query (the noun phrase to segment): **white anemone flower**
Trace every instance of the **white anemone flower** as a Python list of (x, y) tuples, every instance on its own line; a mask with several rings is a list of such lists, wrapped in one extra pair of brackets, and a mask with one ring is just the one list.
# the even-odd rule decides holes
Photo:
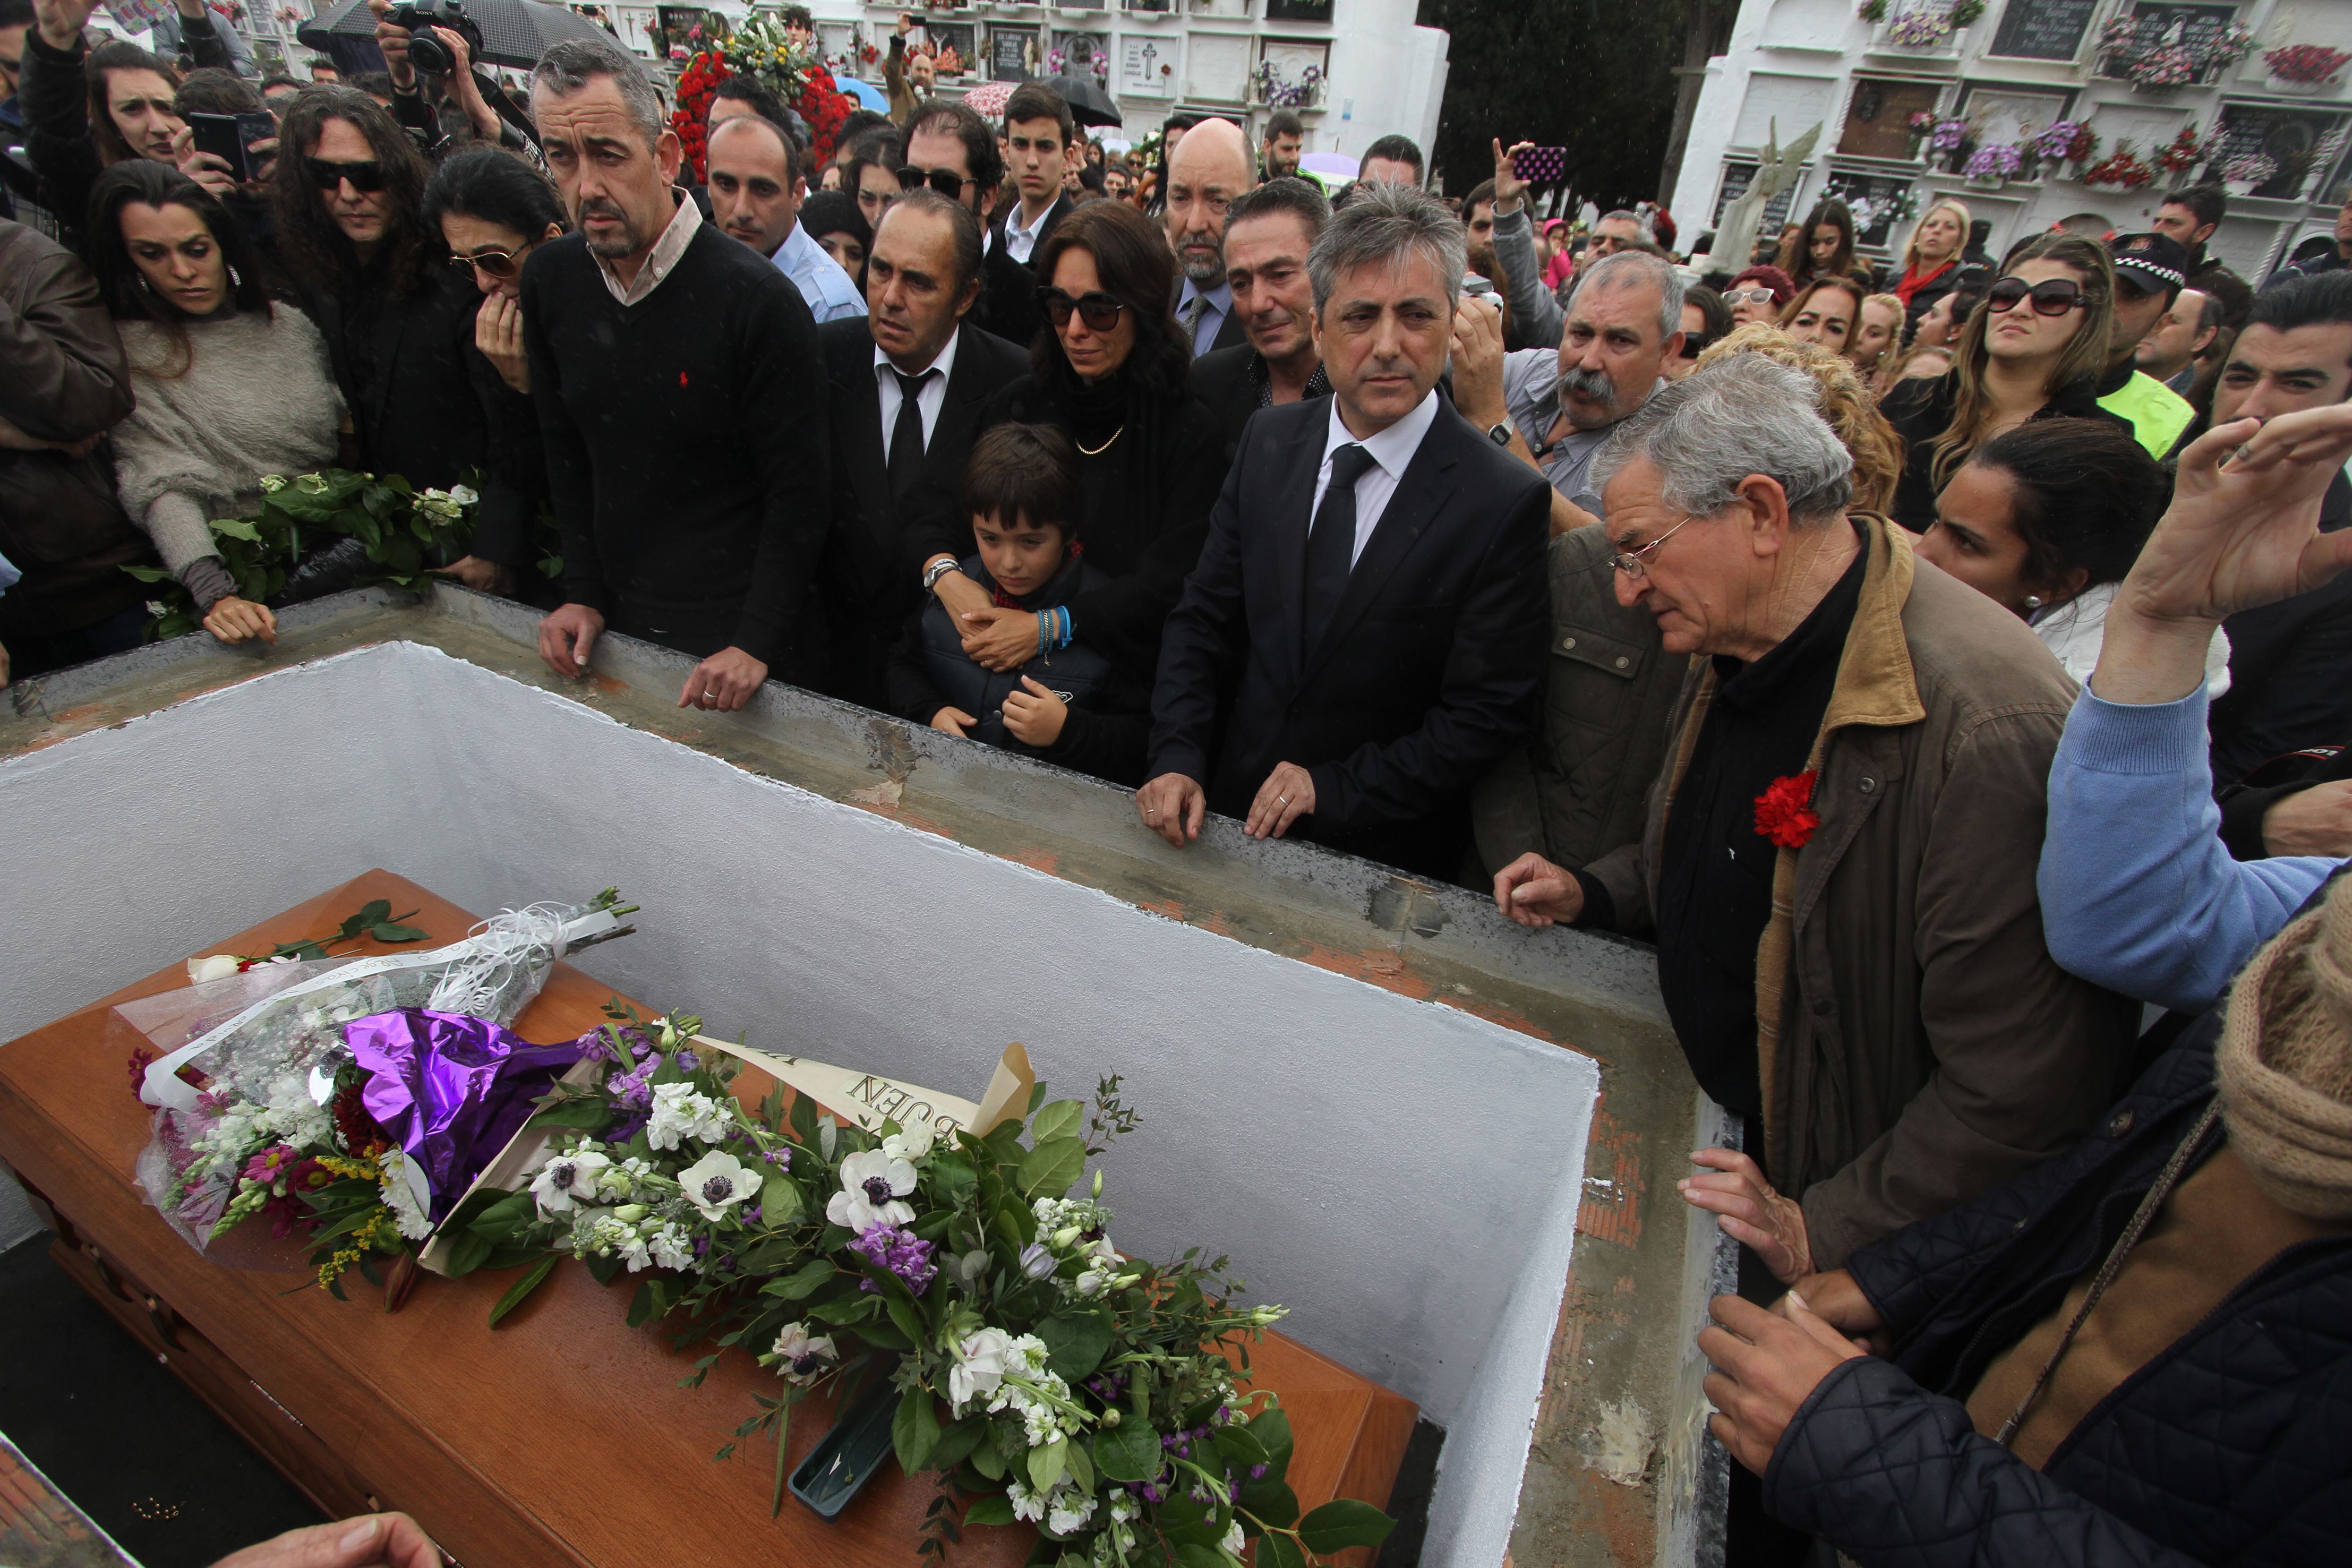
[(1003, 1329), (984, 1327), (965, 1337), (956, 1349), (957, 1359), (948, 1375), (950, 1403), (960, 1416), (966, 1403), (994, 1393), (1000, 1388), (1013, 1341)]
[(842, 1162), (840, 1169), (843, 1189), (831, 1197), (826, 1212), (828, 1220), (860, 1234), (877, 1224), (904, 1227), (915, 1219), (915, 1210), (902, 1199), (914, 1191), (918, 1180), (914, 1166), (905, 1159), (894, 1158), (884, 1150), (868, 1150), (848, 1155)]
[(600, 1173), (612, 1163), (607, 1155), (595, 1151), (584, 1149), (550, 1157), (530, 1186), (543, 1216), (568, 1213), (593, 1201), (596, 1193)]
[(677, 1176), (683, 1193), (706, 1220), (717, 1221), (726, 1218), (730, 1205), (740, 1204), (761, 1192), (764, 1177), (722, 1149), (710, 1149), (699, 1161), (681, 1171)]
[(838, 1357), (834, 1341), (830, 1336), (812, 1335), (806, 1322), (797, 1322), (783, 1326), (772, 1348), (782, 1375), (789, 1382), (803, 1385), (823, 1375)]

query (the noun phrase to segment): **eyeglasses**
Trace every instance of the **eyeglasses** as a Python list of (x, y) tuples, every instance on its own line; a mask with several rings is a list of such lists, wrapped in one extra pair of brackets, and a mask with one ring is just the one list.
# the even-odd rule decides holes
[(1630, 551), (1612, 551), (1608, 558), (1615, 570), (1630, 579), (1640, 580), (1645, 577), (1649, 559), (1661, 546), (1683, 527), (1696, 518), (1696, 514), (1685, 514), (1683, 519), (1648, 543)]
[(1767, 287), (1744, 290), (1732, 290), (1724, 296), (1727, 305), (1735, 305), (1745, 302), (1760, 304), (1769, 302), (1775, 298), (1772, 290)]
[(1117, 328), (1120, 315), (1127, 308), (1124, 302), (1105, 292), (1092, 291), (1075, 298), (1059, 288), (1048, 287), (1038, 290), (1037, 299), (1056, 329), (1066, 326), (1075, 312), (1091, 330), (1107, 333)]
[(483, 250), (470, 255), (453, 254), (446, 258), (452, 267), (470, 271), (477, 270), (496, 280), (507, 280), (518, 275), (524, 259), (538, 242), (534, 241), (510, 252), (493, 249)]
[(2057, 317), (2087, 304), (2080, 284), (2069, 279), (2050, 279), (2031, 286), (2020, 277), (2005, 277), (1994, 283), (1984, 297), (1988, 309), (1995, 314), (2008, 311), (2030, 298), (2032, 310), (2040, 316)]
[(1709, 334), (1703, 332), (1693, 332), (1685, 331), (1680, 354), (1683, 359), (1695, 360), (1709, 346), (1712, 340)]
[(329, 162), (313, 158), (306, 160), (314, 183), (322, 190), (334, 191), (346, 180), (360, 193), (376, 193), (385, 188), (387, 176), (381, 162), (373, 160), (348, 162)]
[(962, 188), (977, 182), (950, 169), (941, 168), (926, 171), (911, 166), (898, 168), (896, 173), (902, 191), (911, 191), (926, 186), (950, 199), (961, 199)]

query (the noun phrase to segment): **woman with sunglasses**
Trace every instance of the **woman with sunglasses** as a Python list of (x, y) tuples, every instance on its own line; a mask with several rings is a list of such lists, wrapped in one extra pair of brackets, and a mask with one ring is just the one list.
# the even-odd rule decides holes
[[(545, 483), (538, 455), (500, 439), (512, 393), (478, 346), (478, 319), (484, 307), (473, 267), (452, 267), (443, 235), (424, 211), (428, 169), (413, 141), (372, 98), (347, 87), (321, 86), (299, 93), (282, 117), (273, 188), (278, 251), (326, 340), (356, 430), (361, 468), (402, 476), (418, 489), (467, 486), (483, 495), (488, 534), (478, 531), (474, 553), (446, 566), (459, 580), (481, 591), (504, 591), (528, 561), (528, 527), (502, 520), (536, 517), (535, 497)], [(535, 224), (516, 237), (542, 232)]]
[(1914, 534), (1925, 533), (1936, 518), (1936, 497), (1959, 466), (1986, 441), (2032, 418), (2090, 417), (2129, 425), (2096, 403), (2095, 380), (2106, 362), (2112, 308), (2113, 274), (2105, 247), (2077, 235), (2058, 233), (2035, 235), (2012, 249), (1981, 305), (1958, 329), (1951, 370), (1939, 379), (1906, 379), (1881, 405), (1905, 444), (1906, 462), (1891, 515)]
[(1786, 273), (1775, 266), (1759, 265), (1749, 267), (1736, 277), (1723, 296), (1734, 327), (1753, 322), (1777, 326), (1781, 309), (1794, 298), (1797, 290)]
[(269, 609), (242, 597), (214, 545), (211, 521), (251, 517), (262, 504), (261, 478), (315, 471), (338, 461), (344, 413), (320, 334), (303, 312), (269, 298), (253, 246), (218, 201), (184, 175), (160, 162), (134, 159), (104, 172), (92, 187), (86, 230), (100, 289), (117, 320), (137, 400), (132, 413), (112, 430), (118, 494), (127, 514), (148, 532), (165, 564), (194, 598), (207, 630), (224, 643), (277, 639)]
[[(1149, 682), (1157, 669), (1160, 631), (1205, 540), (1207, 517), (1223, 482), (1229, 458), (1215, 413), (1191, 392), (1189, 348), (1171, 308), (1176, 289), (1173, 257), (1156, 226), (1129, 204), (1097, 201), (1078, 206), (1058, 225), (1034, 256), (1045, 322), (1031, 345), (1032, 372), (1003, 388), (982, 413), (981, 430), (1006, 422), (1055, 425), (1070, 436), (1077, 453), (1078, 531), (1089, 562), (1113, 580), (1070, 601), (1066, 619), (1049, 631), (1029, 612), (978, 605), (961, 610), (968, 653), (992, 671), (1014, 668), (1037, 655), (1041, 635), (1084, 643), (1135, 678)], [(973, 549), (967, 518), (922, 542), (926, 562), (969, 556)]]
[(1678, 381), (1695, 370), (1698, 357), (1710, 344), (1719, 340), (1733, 329), (1730, 314), (1722, 296), (1711, 288), (1695, 285), (1685, 289), (1682, 315), (1683, 342), (1679, 355), (1661, 361), (1660, 373), (1667, 381)]
[(1829, 277), (1802, 287), (1801, 291), (1782, 308), (1777, 324), (1798, 340), (1815, 343), (1833, 354), (1843, 354), (1849, 347), (1865, 293), (1864, 286), (1848, 277)]

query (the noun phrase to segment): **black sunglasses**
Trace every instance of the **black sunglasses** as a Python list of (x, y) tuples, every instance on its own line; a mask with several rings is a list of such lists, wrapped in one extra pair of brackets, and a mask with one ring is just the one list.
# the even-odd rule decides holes
[(506, 280), (517, 275), (532, 245), (510, 252), (490, 249), (470, 255), (452, 254), (446, 258), (453, 267), (471, 271), (477, 269), (494, 279)]
[(336, 190), (346, 180), (360, 193), (375, 193), (385, 188), (387, 178), (382, 162), (374, 160), (349, 162), (328, 162), (313, 158), (306, 160), (314, 183), (323, 190)]
[(2030, 298), (2034, 313), (2047, 317), (2058, 317), (2087, 303), (2080, 284), (2069, 279), (2050, 279), (2031, 286), (2019, 277), (2004, 277), (1993, 284), (1985, 296), (1988, 309), (1995, 313), (2005, 312)]
[(950, 169), (942, 168), (927, 171), (908, 165), (898, 170), (897, 176), (902, 191), (912, 191), (927, 184), (933, 190), (951, 199), (960, 199), (963, 186), (974, 182)]
[(1687, 360), (1696, 360), (1712, 342), (1710, 335), (1705, 332), (1695, 332), (1685, 331), (1680, 356)]
[(1074, 312), (1081, 317), (1087, 328), (1095, 331), (1108, 333), (1115, 329), (1127, 305), (1106, 292), (1091, 291), (1075, 298), (1057, 287), (1047, 287), (1038, 289), (1037, 299), (1055, 328), (1066, 327)]

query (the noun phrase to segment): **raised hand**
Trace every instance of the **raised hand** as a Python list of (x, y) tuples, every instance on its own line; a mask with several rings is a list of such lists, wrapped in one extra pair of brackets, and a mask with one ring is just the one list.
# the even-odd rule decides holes
[(1528, 183), (1520, 179), (1516, 172), (1515, 157), (1517, 152), (1530, 148), (1535, 144), (1528, 141), (1517, 142), (1507, 150), (1498, 138), (1493, 140), (1494, 161), (1494, 201), (1498, 209), (1507, 204), (1515, 204), (1521, 201), (1528, 188)]
[(95, 0), (34, 0), (37, 29), (43, 41), (60, 51), (70, 51), (75, 46), (95, 6)]

